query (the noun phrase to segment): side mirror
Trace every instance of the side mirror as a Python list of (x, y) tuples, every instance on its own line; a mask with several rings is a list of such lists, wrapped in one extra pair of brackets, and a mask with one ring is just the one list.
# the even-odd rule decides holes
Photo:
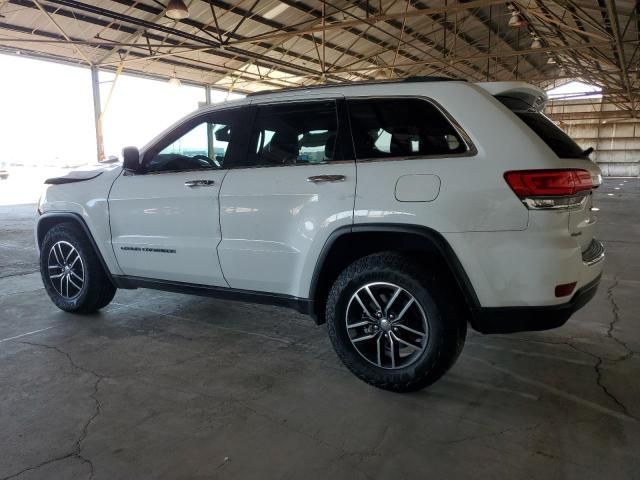
[(126, 170), (135, 172), (140, 170), (140, 156), (138, 148), (131, 146), (123, 148), (122, 154), (123, 160), (123, 168)]

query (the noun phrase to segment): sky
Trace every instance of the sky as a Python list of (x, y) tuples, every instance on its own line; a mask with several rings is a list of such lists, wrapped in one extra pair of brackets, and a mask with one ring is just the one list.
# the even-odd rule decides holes
[(570, 99), (601, 98), (602, 94), (601, 93), (602, 89), (596, 86), (590, 85), (577, 81), (571, 81), (559, 87), (554, 88), (547, 91), (548, 97), (551, 99)]
[[(44, 166), (71, 166), (94, 163), (97, 157), (90, 69), (65, 65), (16, 56), (0, 55), (0, 162)], [(111, 98), (107, 101), (116, 74), (108, 72), (100, 72), (100, 88), (102, 105), (105, 154), (119, 156), (123, 146), (142, 146), (166, 128), (197, 108), (205, 99), (204, 87), (176, 86), (164, 81), (152, 80), (126, 75), (126, 70), (117, 80)], [(223, 101), (227, 96), (226, 92), (212, 92), (212, 102)], [(235, 93), (229, 98), (238, 98)]]

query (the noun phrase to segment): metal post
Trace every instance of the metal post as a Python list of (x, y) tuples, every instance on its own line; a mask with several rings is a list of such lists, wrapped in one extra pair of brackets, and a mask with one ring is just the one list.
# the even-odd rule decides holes
[[(215, 159), (214, 144), (213, 129), (213, 125), (208, 121), (207, 126), (208, 155), (210, 159)], [(211, 105), (211, 89), (209, 85), (205, 85), (205, 101), (206, 105)]]
[(99, 86), (99, 71), (97, 67), (91, 66), (91, 72), (92, 88), (94, 111), (94, 116), (96, 136), (97, 155), (98, 163), (104, 159), (104, 145), (102, 129), (102, 121), (101, 104)]

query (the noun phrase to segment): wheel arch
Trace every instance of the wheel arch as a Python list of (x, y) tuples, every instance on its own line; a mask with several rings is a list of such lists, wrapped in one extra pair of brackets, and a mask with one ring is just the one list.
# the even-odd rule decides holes
[(71, 223), (79, 227), (86, 237), (91, 245), (105, 273), (114, 286), (118, 284), (113, 277), (109, 268), (105, 261), (101, 251), (100, 251), (90, 230), (83, 218), (79, 214), (71, 212), (52, 212), (50, 213), (45, 213), (38, 218), (36, 226), (36, 244), (38, 251), (40, 251), (42, 243), (47, 232), (56, 225), (63, 223)]
[(446, 274), (446, 278), (461, 296), (468, 311), (471, 324), (475, 327), (475, 318), (480, 308), (480, 304), (474, 289), (458, 257), (442, 234), (430, 228), (418, 225), (404, 225), (374, 224), (361, 224), (342, 227), (333, 232), (326, 241), (316, 263), (309, 291), (309, 298), (312, 302), (311, 315), (318, 324), (324, 323), (324, 308), (328, 292), (335, 279), (346, 266), (357, 259), (370, 254), (382, 251), (395, 251), (419, 255), (419, 261), (425, 262), (431, 260), (437, 262), (435, 266), (438, 272)]

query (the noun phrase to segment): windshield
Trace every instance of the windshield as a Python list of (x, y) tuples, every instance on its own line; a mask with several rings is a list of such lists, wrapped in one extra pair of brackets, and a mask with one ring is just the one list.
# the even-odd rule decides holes
[(547, 117), (543, 114), (535, 111), (519, 108), (522, 106), (511, 97), (502, 98), (498, 95), (496, 98), (509, 108), (550, 147), (559, 158), (583, 158), (588, 157), (589, 152), (582, 149), (579, 145), (557, 126)]

